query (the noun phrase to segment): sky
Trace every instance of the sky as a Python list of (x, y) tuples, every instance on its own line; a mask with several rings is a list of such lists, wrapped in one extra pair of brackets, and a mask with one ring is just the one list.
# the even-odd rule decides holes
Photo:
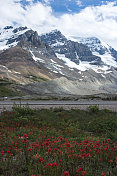
[(48, 32), (52, 30), (57, 29), (61, 31), (65, 36), (69, 37), (96, 37), (102, 40), (117, 50), (117, 0), (102, 0), (104, 1), (98, 0), (0, 0), (0, 28), (10, 25), (21, 26), (26, 26), (35, 30), (40, 34)]

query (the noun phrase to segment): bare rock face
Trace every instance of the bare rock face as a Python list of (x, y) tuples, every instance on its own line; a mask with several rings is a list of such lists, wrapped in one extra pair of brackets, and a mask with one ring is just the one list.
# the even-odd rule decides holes
[[(25, 84), (25, 83), (29, 83), (34, 81), (32, 79), (31, 81), (31, 76), (40, 77), (42, 77), (48, 80), (51, 79), (51, 75), (38, 63), (34, 61), (30, 52), (20, 47), (14, 47), (9, 49), (8, 49), (4, 51), (0, 54), (0, 64), (2, 68), (5, 68), (5, 66), (7, 70), (9, 70), (7, 75), (6, 76), (12, 80), (12, 77), (14, 81), (14, 77), (17, 72), (18, 74), (19, 72), (18, 76), (23, 78), (21, 82)], [(12, 76), (8, 76), (11, 75), (11, 71), (12, 72)], [(15, 80), (17, 83), (17, 78)], [(4, 62), (4, 67), (3, 65)], [(24, 78), (24, 82), (23, 80)]]
[(35, 32), (32, 30), (30, 30), (26, 32), (20, 36), (19, 35), (18, 41), (19, 39), (19, 44), (17, 45), (22, 46), (23, 46), (32, 47), (30, 46), (37, 47), (44, 47), (43, 43), (41, 41), (40, 37), (39, 37), (37, 32), (35, 30)]

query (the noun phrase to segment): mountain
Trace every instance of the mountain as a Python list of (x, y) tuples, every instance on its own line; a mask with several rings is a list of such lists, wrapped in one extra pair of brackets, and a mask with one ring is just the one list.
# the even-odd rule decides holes
[[(24, 85), (23, 89), (34, 92), (37, 94), (49, 93), (52, 94), (87, 94), (106, 93), (117, 93), (117, 51), (103, 42), (98, 39), (93, 37), (86, 39), (82, 38), (78, 38), (71, 40), (66, 38), (60, 31), (56, 30), (46, 34), (38, 35), (37, 31), (33, 31), (33, 30), (26, 27), (20, 27), (16, 28), (11, 26), (7, 26), (3, 29), (0, 29), (0, 77), (9, 79), (18, 83)], [(47, 82), (39, 83), (43, 81)]]
[(71, 40), (67, 39), (66, 37), (62, 35), (60, 31), (55, 30), (47, 34), (41, 36), (41, 38), (43, 42), (48, 44), (54, 51), (57, 57), (61, 59), (66, 62), (66, 64), (71, 66), (71, 68), (73, 64), (75, 68), (75, 66), (73, 62), (72, 64), (71, 61), (69, 65), (69, 60), (75, 62), (77, 64), (76, 67), (78, 69), (82, 71), (89, 70), (87, 69), (92, 69), (97, 72), (100, 72), (100, 70), (108, 71), (111, 67), (113, 67), (117, 68), (117, 51), (103, 42), (98, 39), (94, 37), (89, 38), (85, 38), (81, 37), (71, 38)]
[[(0, 61), (0, 65), (6, 67), (9, 71), (7, 75), (6, 76), (3, 72), (2, 77), (8, 77), (8, 79), (15, 80), (17, 83), (17, 77), (16, 73), (19, 73), (19, 77), (23, 76), (22, 82), (21, 80), (20, 82), (21, 84), (25, 84), (31, 82), (33, 82), (35, 79), (40, 80), (42, 77), (42, 81), (44, 79), (51, 79), (55, 78), (54, 74), (50, 73), (48, 69), (41, 64), (41, 62), (44, 62), (42, 58), (47, 59), (44, 57), (53, 57), (54, 53), (51, 49), (41, 42), (41, 40), (36, 31), (31, 30), (26, 27), (13, 28), (12, 26), (8, 26), (1, 30), (0, 35)], [(37, 54), (39, 58), (36, 58)], [(33, 53), (34, 51), (35, 55)], [(15, 79), (13, 78), (16, 77)]]
[(81, 43), (89, 47), (92, 53), (97, 56), (101, 58), (102, 62), (110, 68), (113, 67), (117, 67), (117, 51), (113, 48), (104, 42), (95, 37), (84, 38), (82, 37), (77, 37), (75, 38), (77, 42)]
[(76, 63), (77, 65), (81, 61), (93, 62), (93, 64), (100, 65), (102, 64), (101, 61), (100, 57), (98, 57), (92, 54), (92, 53), (86, 45), (76, 42), (69, 40), (63, 35), (62, 35), (60, 31), (55, 30), (55, 31), (50, 32), (50, 33), (45, 35), (41, 35), (41, 40), (45, 43), (49, 45), (54, 51), (58, 58), (62, 58), (60, 57), (63, 56)]

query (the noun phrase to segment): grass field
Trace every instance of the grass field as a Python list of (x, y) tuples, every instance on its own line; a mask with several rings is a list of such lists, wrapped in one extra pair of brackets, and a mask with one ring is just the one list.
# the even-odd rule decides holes
[(32, 110), (27, 106), (22, 108), (20, 107), (14, 106), (13, 111), (9, 112), (5, 111), (0, 116), (0, 176), (117, 176), (117, 113), (107, 110), (103, 110), (99, 111), (98, 107), (94, 106), (89, 107), (89, 111), (76, 110), (72, 110), (66, 111), (62, 109), (40, 110)]

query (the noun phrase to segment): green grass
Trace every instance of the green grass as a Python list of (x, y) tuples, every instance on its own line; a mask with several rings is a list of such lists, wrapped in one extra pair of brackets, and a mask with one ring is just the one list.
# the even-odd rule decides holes
[(0, 79), (0, 97), (6, 97), (4, 96), (10, 97), (19, 95), (19, 91), (18, 93), (15, 89), (13, 89), (12, 85), (16, 85), (15, 84), (14, 82), (10, 82), (9, 80), (5, 79)]
[(25, 105), (23, 108), (15, 106), (13, 108), (15, 112), (17, 117), (20, 118), (25, 117), (31, 120), (31, 123), (35, 122), (35, 118), (37, 122), (37, 125), (41, 120), (42, 125), (43, 123), (48, 127), (54, 126), (57, 129), (61, 128), (62, 124), (63, 125), (67, 128), (71, 128), (75, 130), (75, 131), (80, 130), (84, 131), (84, 135), (86, 133), (92, 133), (92, 135), (94, 135), (98, 137), (102, 137), (111, 138), (111, 140), (113, 140), (117, 142), (117, 112), (113, 112), (110, 110), (105, 109), (103, 110), (99, 110), (97, 106), (89, 106), (89, 110), (87, 111), (76, 109), (78, 110), (65, 110), (62, 108), (57, 108), (49, 110), (45, 109), (39, 110), (33, 110), (28, 107), (28, 104), (26, 108)]
[(37, 82), (41, 82), (48, 81), (48, 79), (41, 76), (30, 75), (26, 77), (29, 78), (34, 81)]

